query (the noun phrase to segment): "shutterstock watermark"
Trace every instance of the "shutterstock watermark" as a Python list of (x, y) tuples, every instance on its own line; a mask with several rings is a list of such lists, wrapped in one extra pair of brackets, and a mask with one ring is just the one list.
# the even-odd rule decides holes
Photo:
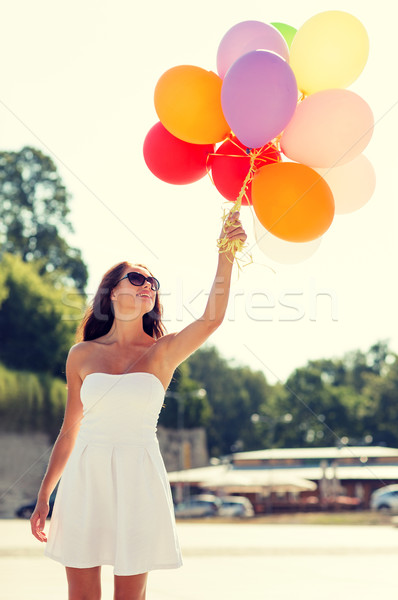
[[(228, 303), (224, 319), (231, 322), (242, 320), (243, 315), (250, 320), (260, 322), (292, 322), (308, 320), (309, 322), (326, 321), (335, 322), (339, 320), (339, 305), (337, 292), (331, 288), (319, 286), (315, 281), (311, 281), (304, 286), (289, 287), (276, 291), (269, 288), (260, 286), (254, 289), (233, 286), (230, 291)], [(190, 319), (195, 320), (201, 318), (207, 305), (207, 317), (211, 320), (216, 320), (223, 294), (222, 286), (215, 288), (215, 292), (208, 305), (210, 293), (208, 289), (200, 288), (188, 290), (183, 281), (177, 281), (173, 288), (162, 288), (160, 295), (160, 301), (164, 307), (163, 322), (185, 322)], [(82, 318), (86, 308), (81, 309), (81, 297), (76, 293), (66, 293), (63, 299), (64, 306), (73, 309), (68, 313), (67, 309), (62, 319), (79, 322)], [(110, 317), (97, 306), (95, 316), (100, 320), (106, 320)], [(137, 319), (137, 313), (132, 309), (130, 319)], [(94, 293), (86, 295), (89, 303), (94, 297)], [(108, 291), (104, 290), (102, 294), (106, 295)]]

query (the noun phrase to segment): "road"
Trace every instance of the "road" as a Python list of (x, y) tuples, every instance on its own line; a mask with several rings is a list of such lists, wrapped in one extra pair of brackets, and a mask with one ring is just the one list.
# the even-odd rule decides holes
[[(335, 600), (341, 598), (356, 600), (373, 600), (384, 597), (396, 597), (398, 590), (396, 571), (398, 556), (398, 529), (391, 526), (351, 526), (313, 525), (188, 523), (178, 522), (178, 529), (185, 563), (181, 569), (152, 572), (149, 577), (147, 600), (247, 600)], [(28, 520), (0, 520), (0, 596), (2, 600), (67, 600), (67, 589), (64, 567), (43, 556), (43, 546), (30, 535)], [(113, 567), (105, 566), (102, 570), (103, 599), (113, 599)]]

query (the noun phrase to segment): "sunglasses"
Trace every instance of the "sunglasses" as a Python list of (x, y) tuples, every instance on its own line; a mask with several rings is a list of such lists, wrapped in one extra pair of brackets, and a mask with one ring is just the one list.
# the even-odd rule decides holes
[(129, 272), (115, 284), (115, 286), (122, 280), (127, 278), (130, 283), (135, 286), (143, 286), (146, 281), (150, 284), (152, 291), (158, 291), (160, 287), (160, 283), (156, 278), (151, 276), (147, 277), (140, 273), (136, 272)]

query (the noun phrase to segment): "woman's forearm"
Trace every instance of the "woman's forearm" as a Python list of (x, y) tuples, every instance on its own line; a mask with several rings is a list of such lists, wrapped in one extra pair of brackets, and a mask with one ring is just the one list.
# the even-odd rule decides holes
[[(211, 328), (219, 326), (223, 320), (227, 309), (234, 258), (234, 254), (230, 250), (219, 252), (217, 270), (214, 282), (210, 292), (208, 301), (202, 318)], [(239, 242), (238, 246), (245, 242), (247, 236), (243, 228), (239, 219), (239, 211), (233, 213), (228, 215), (228, 219), (224, 222), (219, 239), (219, 247), (233, 247), (235, 242)]]
[(76, 435), (62, 434), (62, 429), (54, 445), (49, 461), (47, 469), (38, 493), (38, 498), (45, 501), (48, 501), (49, 497), (56, 486), (64, 470), (66, 464), (72, 451), (75, 441)]
[(228, 303), (230, 289), (231, 277), (233, 265), (233, 257), (231, 253), (219, 253), (217, 269), (214, 281), (211, 289), (206, 307), (203, 315), (203, 319), (211, 324), (217, 325), (221, 323), (225, 315)]

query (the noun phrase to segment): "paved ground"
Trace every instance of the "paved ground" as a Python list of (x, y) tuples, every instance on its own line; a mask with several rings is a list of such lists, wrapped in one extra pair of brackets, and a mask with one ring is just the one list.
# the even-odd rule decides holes
[[(178, 523), (178, 529), (184, 556), (184, 567), (177, 570), (151, 572), (149, 579), (147, 600), (289, 600), (335, 600), (341, 598), (356, 600), (372, 600), (385, 597), (396, 597), (398, 592), (397, 566), (398, 554), (398, 528), (387, 526), (344, 526), (228, 524), (205, 524)], [(2, 600), (61, 600), (67, 598), (66, 580), (63, 567), (42, 555), (43, 547), (30, 535), (28, 522), (19, 520), (0, 520), (0, 596)], [(112, 567), (102, 567), (103, 599), (112, 599), (113, 574)]]

